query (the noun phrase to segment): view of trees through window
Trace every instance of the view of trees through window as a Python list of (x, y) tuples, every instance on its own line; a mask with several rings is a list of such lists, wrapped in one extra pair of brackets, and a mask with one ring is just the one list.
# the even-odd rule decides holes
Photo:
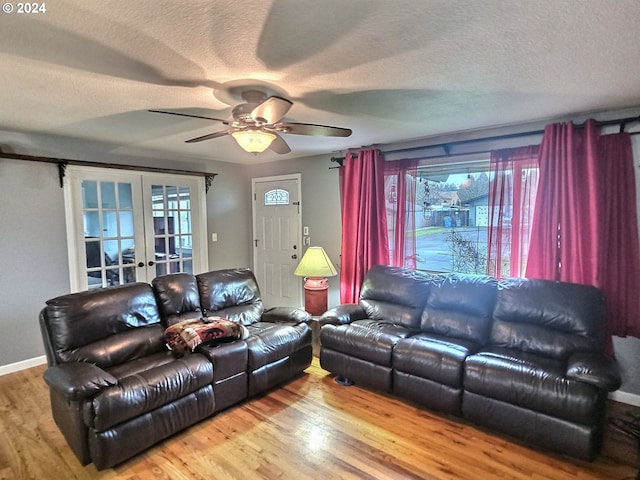
[(415, 232), (416, 238), (416, 265), (417, 269), (444, 272), (476, 273), (481, 274), (486, 273), (487, 255), (487, 242), (489, 215), (488, 197), (489, 191), (489, 175), (488, 168), (452, 174), (431, 174), (427, 171), (419, 172), (416, 184)]

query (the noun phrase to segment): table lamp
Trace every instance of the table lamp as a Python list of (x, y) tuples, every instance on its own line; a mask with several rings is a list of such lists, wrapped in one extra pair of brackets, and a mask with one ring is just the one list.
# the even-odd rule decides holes
[(294, 275), (305, 277), (304, 289), (305, 291), (305, 310), (314, 316), (322, 315), (327, 309), (327, 297), (328, 283), (326, 277), (337, 275), (337, 272), (328, 256), (322, 247), (309, 247), (300, 261), (294, 272)]

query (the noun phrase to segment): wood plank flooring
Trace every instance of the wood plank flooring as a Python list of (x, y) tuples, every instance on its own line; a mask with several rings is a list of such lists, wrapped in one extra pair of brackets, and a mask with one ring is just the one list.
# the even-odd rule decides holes
[[(635, 479), (640, 459), (635, 441), (613, 428), (606, 430), (604, 451), (594, 462), (588, 463), (528, 448), (461, 421), (417, 408), (395, 399), (355, 387), (341, 387), (315, 362), (303, 375), (284, 387), (225, 411), (182, 432), (113, 469), (99, 472), (91, 465), (82, 467), (68, 448), (51, 417), (47, 389), (42, 378), (44, 365), (0, 377), (0, 480), (51, 479), (125, 479), (129, 480), (188, 479), (377, 479), (525, 479), (532, 480), (601, 479), (616, 480)], [(622, 416), (629, 406), (612, 402), (609, 413)]]

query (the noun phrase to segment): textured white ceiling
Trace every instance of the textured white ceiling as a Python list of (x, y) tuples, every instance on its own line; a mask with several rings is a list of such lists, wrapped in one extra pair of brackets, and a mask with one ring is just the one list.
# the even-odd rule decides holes
[[(0, 14), (0, 144), (5, 151), (87, 160), (136, 156), (179, 161), (217, 160), (247, 164), (344, 150), (351, 147), (399, 141), (490, 126), (542, 120), (577, 113), (640, 106), (640, 50), (638, 46), (639, 0), (246, 0), (188, 1), (162, 0), (58, 0), (46, 2), (46, 13), (20, 14), (16, 12)], [(246, 84), (263, 85), (295, 102), (284, 120), (352, 128), (353, 134), (349, 139), (284, 135), (293, 152), (284, 156), (269, 152), (255, 156), (241, 151), (230, 136), (196, 144), (184, 144), (185, 140), (225, 128), (216, 122), (147, 113), (152, 108), (224, 118), (229, 117), (234, 88)]]

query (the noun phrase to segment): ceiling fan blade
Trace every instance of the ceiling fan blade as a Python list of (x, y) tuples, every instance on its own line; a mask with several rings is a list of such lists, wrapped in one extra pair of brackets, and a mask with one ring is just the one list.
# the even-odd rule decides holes
[(171, 115), (187, 117), (194, 118), (204, 119), (208, 120), (221, 122), (225, 124), (228, 124), (227, 120), (224, 120), (216, 118), (196, 115), (174, 112), (158, 110), (147, 110), (152, 113), (157, 113)]
[(268, 148), (278, 154), (285, 154), (291, 152), (291, 150), (289, 146), (286, 142), (281, 136), (274, 133), (276, 137), (272, 142)]
[(231, 130), (224, 130), (226, 131), (222, 131), (216, 132), (202, 136), (191, 139), (185, 141), (185, 143), (195, 143), (208, 140), (218, 138), (227, 135), (231, 133)]
[(258, 122), (269, 124), (277, 123), (289, 110), (293, 104), (292, 102), (284, 98), (275, 96), (271, 96), (254, 108), (251, 112), (251, 118)]
[(290, 134), (302, 135), (323, 136), (344, 137), (348, 137), (352, 134), (352, 130), (345, 128), (312, 124), (300, 123), (281, 122), (274, 125), (275, 128), (280, 132)]

